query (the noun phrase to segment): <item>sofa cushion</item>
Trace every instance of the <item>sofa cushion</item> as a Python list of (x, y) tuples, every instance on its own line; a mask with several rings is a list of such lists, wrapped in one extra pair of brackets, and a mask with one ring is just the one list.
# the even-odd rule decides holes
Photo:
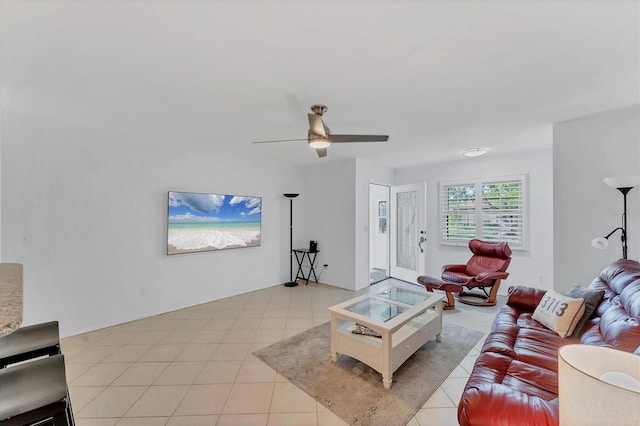
[(583, 316), (579, 321), (571, 335), (574, 336), (581, 336), (587, 323), (592, 317), (597, 307), (604, 295), (604, 290), (599, 290), (589, 289), (576, 284), (575, 283), (567, 293), (567, 296), (574, 298), (582, 298), (585, 302), (585, 310)]
[(585, 309), (585, 304), (584, 299), (571, 298), (563, 295), (553, 290), (548, 290), (534, 311), (532, 318), (556, 332), (559, 336), (564, 337), (570, 336), (584, 313)]

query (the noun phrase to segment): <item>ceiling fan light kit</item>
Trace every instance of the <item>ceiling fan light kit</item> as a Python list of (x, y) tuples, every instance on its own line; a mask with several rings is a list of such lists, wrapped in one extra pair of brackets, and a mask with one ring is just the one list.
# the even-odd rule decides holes
[[(309, 126), (307, 141), (309, 146), (316, 150), (317, 155), (321, 158), (327, 156), (327, 148), (333, 143), (368, 142), (388, 142), (388, 135), (335, 135), (331, 134), (329, 128), (325, 126), (322, 117), (328, 108), (324, 105), (316, 104), (311, 107), (312, 114), (308, 114)], [(299, 140), (305, 139), (289, 139), (287, 140), (254, 141), (253, 143), (262, 143), (281, 142)]]

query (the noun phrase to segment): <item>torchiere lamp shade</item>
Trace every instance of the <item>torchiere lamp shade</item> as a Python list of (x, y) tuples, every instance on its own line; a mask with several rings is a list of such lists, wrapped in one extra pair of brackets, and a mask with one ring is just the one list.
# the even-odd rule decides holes
[(640, 424), (640, 356), (611, 348), (580, 344), (565, 345), (559, 349), (558, 358), (559, 409), (561, 426), (586, 425), (636, 426)]

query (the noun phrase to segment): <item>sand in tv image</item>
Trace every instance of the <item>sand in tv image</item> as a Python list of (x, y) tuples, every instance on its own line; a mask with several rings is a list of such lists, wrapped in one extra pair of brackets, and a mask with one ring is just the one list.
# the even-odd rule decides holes
[(257, 246), (261, 245), (261, 197), (230, 195), (180, 192), (168, 192), (168, 230), (167, 255), (175, 254)]

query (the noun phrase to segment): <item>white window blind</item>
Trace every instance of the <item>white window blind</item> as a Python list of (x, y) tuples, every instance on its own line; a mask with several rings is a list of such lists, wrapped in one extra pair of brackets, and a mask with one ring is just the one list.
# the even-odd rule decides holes
[(508, 177), (472, 179), (468, 181), (453, 181), (440, 183), (440, 209), (441, 243), (451, 245), (466, 245), (470, 239), (476, 238), (492, 242), (507, 241), (512, 249), (526, 249), (527, 212), (526, 197), (528, 180), (526, 174)]

